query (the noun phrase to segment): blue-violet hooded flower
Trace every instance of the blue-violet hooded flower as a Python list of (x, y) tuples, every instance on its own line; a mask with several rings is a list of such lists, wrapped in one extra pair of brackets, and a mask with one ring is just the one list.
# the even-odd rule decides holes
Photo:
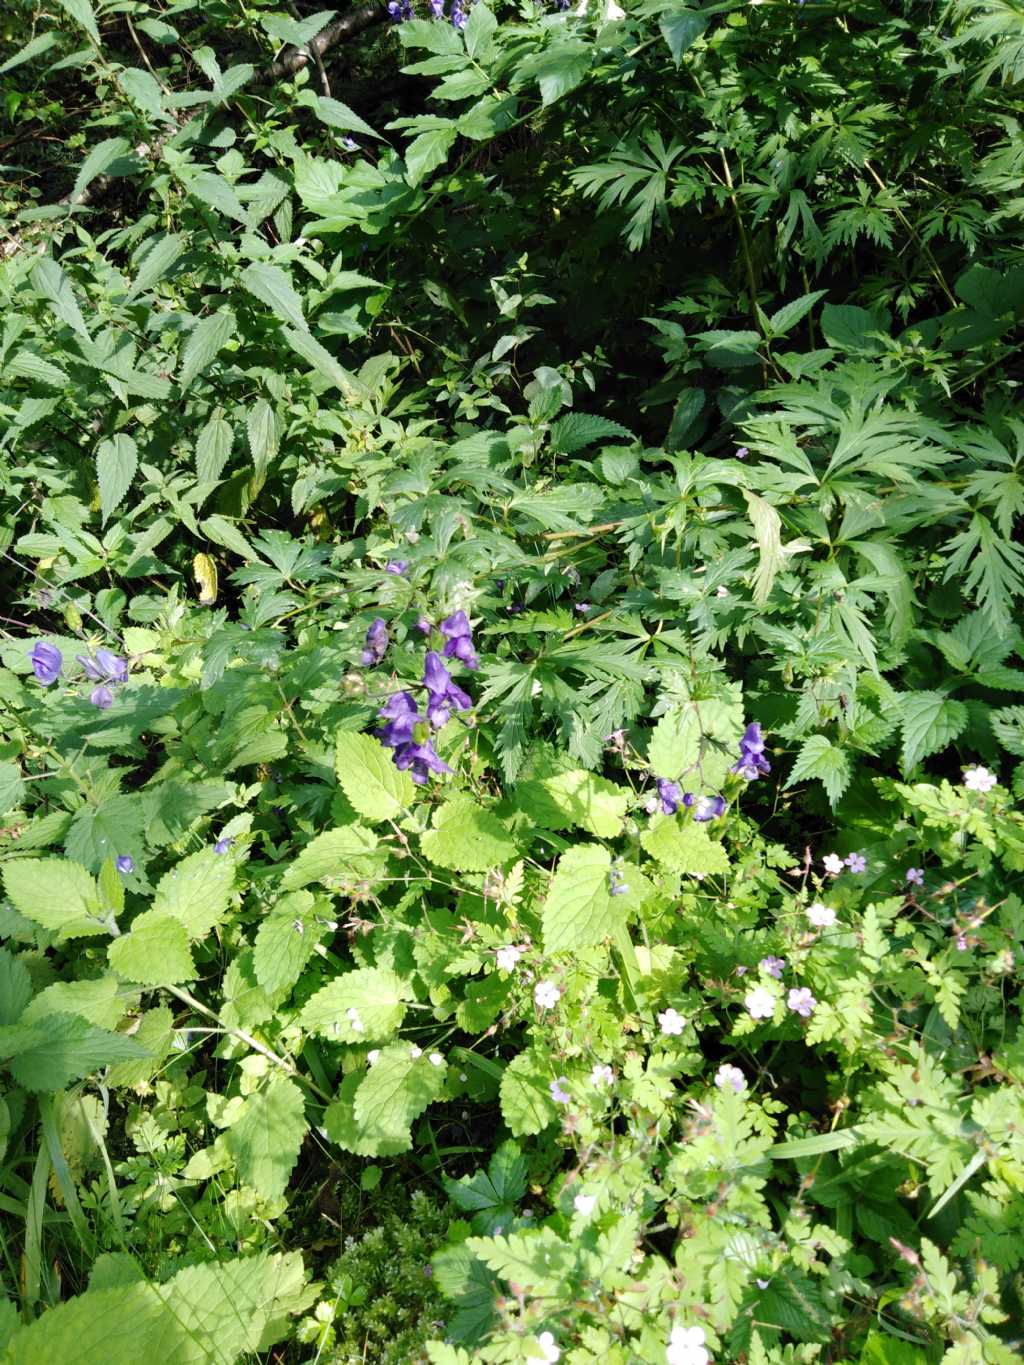
[(740, 757), (730, 770), (751, 782), (760, 775), (770, 773), (770, 764), (765, 756), (765, 743), (759, 723), (753, 722), (746, 729), (740, 741)]
[(682, 801), (682, 795), (678, 784), (663, 778), (658, 778), (656, 783), (662, 811), (665, 815), (671, 815), (676, 813)]
[(367, 630), (361, 660), (364, 666), (373, 666), (381, 662), (387, 650), (390, 641), (385, 621), (381, 618), (376, 618)]
[(440, 629), (445, 638), (443, 653), (446, 658), (457, 658), (471, 670), (478, 669), (478, 660), (473, 645), (469, 620), (464, 611), (459, 611), (442, 621)]
[(38, 681), (46, 687), (56, 681), (60, 674), (63, 661), (61, 651), (54, 646), (44, 641), (38, 641), (35, 646), (30, 657), (34, 673)]
[(435, 651), (428, 651), (425, 662), (423, 682), (428, 692), (427, 717), (432, 726), (439, 728), (448, 722), (452, 709), (461, 711), (471, 709), (472, 699), (452, 679), (440, 657)]

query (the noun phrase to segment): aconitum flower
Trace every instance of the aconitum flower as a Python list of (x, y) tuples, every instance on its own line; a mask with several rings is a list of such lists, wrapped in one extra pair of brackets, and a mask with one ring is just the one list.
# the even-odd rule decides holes
[(387, 562), (385, 566), (385, 572), (392, 575), (399, 576), (405, 575), (408, 567), (407, 561), (401, 560), (393, 560)]
[(834, 909), (826, 906), (822, 903), (816, 902), (807, 908), (806, 915), (808, 921), (814, 928), (827, 928), (835, 925), (837, 917)]
[(593, 1066), (590, 1077), (591, 1082), (595, 1087), (609, 1086), (613, 1083), (614, 1075), (611, 1065), (598, 1063)]
[(863, 855), (856, 853), (850, 853), (845, 860), (845, 864), (851, 873), (858, 874), (865, 872), (867, 865), (866, 860)]
[(708, 1365), (711, 1356), (704, 1346), (705, 1336), (704, 1330), (698, 1326), (685, 1327), (673, 1326), (666, 1350), (666, 1365)]
[(557, 1104), (568, 1105), (571, 1101), (571, 1096), (563, 1087), (568, 1084), (568, 1078), (563, 1075), (549, 1082), (549, 1089), (552, 1100)]
[(732, 1064), (724, 1063), (719, 1068), (715, 1075), (714, 1082), (717, 1088), (721, 1090), (731, 1089), (738, 1094), (743, 1092), (746, 1088), (746, 1079), (741, 1069)]
[(385, 620), (381, 618), (376, 618), (367, 630), (361, 657), (362, 664), (367, 667), (379, 664), (382, 660), (390, 642)]
[(610, 868), (608, 876), (608, 886), (609, 894), (614, 897), (620, 896), (629, 892), (629, 885), (623, 880), (624, 876), (623, 871), (618, 867), (614, 866)]
[(789, 991), (787, 1002), (788, 1008), (802, 1017), (806, 1018), (810, 1016), (817, 1004), (816, 1000), (809, 988), (794, 988)]
[(697, 822), (706, 822), (719, 817), (725, 812), (725, 801), (723, 797), (719, 796), (714, 797), (700, 796), (693, 801), (692, 806), (693, 819)]
[(419, 785), (426, 784), (430, 773), (451, 773), (452, 769), (439, 757), (434, 749), (431, 741), (427, 739), (420, 743), (411, 742), (402, 744), (395, 749), (394, 758), (395, 766), (400, 770), (409, 770), (413, 781)]
[(414, 726), (422, 722), (415, 700), (409, 692), (402, 691), (391, 696), (378, 713), (379, 717), (389, 722), (375, 732), (378, 738), (388, 747), (394, 748), (412, 742)]
[(522, 949), (515, 945), (507, 945), (496, 950), (496, 962), (500, 970), (510, 972), (514, 970), (522, 954)]
[(666, 815), (672, 815), (676, 813), (683, 799), (679, 784), (663, 778), (657, 778), (656, 783), (662, 811)]
[(963, 784), (968, 790), (980, 793), (986, 793), (992, 790), (997, 784), (998, 780), (997, 776), (984, 767), (976, 765), (965, 769), (963, 773)]
[(413, 15), (411, 0), (389, 0), (387, 7), (388, 12), (392, 20), (397, 23), (411, 19)]
[(428, 693), (427, 717), (431, 725), (440, 728), (448, 722), (452, 709), (463, 711), (472, 708), (472, 698), (454, 682), (444, 665), (440, 656), (435, 651), (429, 651), (426, 656), (423, 681)]
[(686, 1027), (686, 1020), (671, 1006), (657, 1016), (660, 1029), (663, 1034), (669, 1036), (680, 1036)]
[(773, 955), (769, 955), (759, 961), (759, 967), (767, 974), (775, 979), (781, 979), (782, 973), (786, 964), (785, 959)]
[(30, 656), (34, 673), (38, 681), (44, 686), (48, 686), (55, 682), (60, 675), (63, 661), (61, 651), (54, 646), (45, 641), (38, 641), (34, 647)]
[[(465, 612), (459, 610), (441, 622), (440, 630), (446, 641), (442, 651), (446, 658), (457, 658), (471, 670), (478, 669), (478, 660), (473, 646), (470, 623)], [(452, 18), (454, 24), (455, 9), (453, 5)]]
[[(467, 16), (463, 8), (460, 0), (453, 0), (451, 11), (450, 20), (453, 26), (460, 31), (465, 28), (467, 21)], [(558, 1360), (557, 1355), (552, 1358)]]
[(534, 997), (537, 1007), (543, 1009), (551, 1009), (556, 1006), (561, 996), (561, 989), (551, 981), (540, 981), (534, 989)]
[(97, 648), (94, 657), (77, 655), (76, 660), (81, 666), (90, 680), (98, 683), (107, 682), (122, 683), (126, 681), (128, 676), (127, 663), (123, 658), (104, 648)]
[(224, 855), (228, 853), (234, 841), (233, 836), (222, 836), (214, 843), (213, 850), (216, 855)]
[(436, 18), (442, 18), (444, 14), (444, 0), (429, 0), (429, 9), (432, 16)]
[(839, 875), (844, 869), (845, 864), (842, 858), (836, 853), (831, 853), (823, 857), (823, 864), (825, 871), (833, 875)]
[(89, 698), (90, 702), (100, 710), (104, 710), (108, 709), (113, 705), (114, 697), (109, 687), (105, 685), (101, 684), (92, 691)]
[(744, 996), (744, 1005), (752, 1019), (769, 1019), (773, 1017), (775, 1006), (775, 997), (765, 986), (756, 986)]
[(759, 723), (753, 721), (746, 729), (740, 741), (740, 756), (737, 762), (732, 766), (731, 771), (750, 781), (755, 780), (761, 774), (768, 774), (772, 768), (765, 756), (765, 743)]
[(585, 1218), (589, 1218), (595, 1208), (597, 1201), (597, 1196), (580, 1193), (574, 1197), (573, 1205), (576, 1212)]
[(131, 855), (124, 854), (117, 857), (115, 861), (115, 867), (118, 872), (126, 875), (131, 874), (134, 870), (134, 861)]
[(911, 867), (906, 870), (905, 879), (908, 884), (919, 886), (923, 885), (924, 879), (924, 870), (920, 868)]

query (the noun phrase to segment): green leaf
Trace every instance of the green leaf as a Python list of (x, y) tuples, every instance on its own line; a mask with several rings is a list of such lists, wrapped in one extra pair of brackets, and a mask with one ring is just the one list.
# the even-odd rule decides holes
[(700, 37), (707, 25), (707, 17), (699, 12), (688, 8), (683, 8), (663, 13), (659, 23), (659, 28), (669, 48), (675, 64), (679, 66), (684, 52)]
[(543, 105), (548, 106), (579, 85), (589, 71), (593, 58), (593, 49), (591, 45), (577, 41), (568, 41), (556, 44), (518, 66), (517, 81), (535, 80), (540, 90)]
[(624, 916), (609, 893), (611, 856), (606, 848), (585, 843), (569, 849), (560, 858), (543, 906), (543, 939), (546, 952), (576, 951), (596, 944), (610, 934)]
[(409, 1140), (404, 1134), (396, 1135), (370, 1127), (364, 1121), (357, 1120), (354, 1107), (356, 1095), (364, 1077), (363, 1073), (353, 1072), (342, 1081), (337, 1097), (326, 1109), (323, 1116), (324, 1128), (329, 1138), (344, 1150), (363, 1156), (390, 1156), (408, 1150)]
[(109, 965), (124, 980), (154, 987), (178, 984), (193, 979), (196, 972), (185, 927), (175, 916), (153, 909), (136, 917), (129, 932), (114, 940), (108, 950)]
[(421, 847), (425, 856), (436, 865), (460, 871), (483, 871), (512, 861), (517, 855), (517, 846), (498, 817), (470, 797), (457, 797), (436, 809), (433, 818), (434, 828), (422, 835)]
[(126, 494), (134, 478), (138, 465), (138, 453), (136, 444), (132, 437), (124, 433), (117, 433), (113, 437), (102, 442), (98, 448), (96, 460), (102, 519), (105, 525)]
[(859, 1358), (859, 1365), (930, 1365), (931, 1357), (924, 1349), (909, 1342), (873, 1331), (868, 1334)]
[(777, 574), (787, 561), (781, 542), (781, 519), (777, 511), (766, 501), (748, 489), (743, 489), (758, 548), (759, 559), (753, 582), (753, 595), (756, 606), (763, 606), (770, 595)]
[(900, 722), (903, 742), (901, 764), (904, 775), (908, 775), (922, 759), (940, 751), (960, 735), (967, 726), (969, 714), (964, 704), (932, 690), (902, 694), (900, 708)]
[(84, 29), (96, 45), (100, 46), (100, 36), (93, 7), (89, 0), (59, 0), (60, 5), (71, 18)]
[(490, 55), (493, 48), (493, 37), (498, 27), (496, 18), (484, 3), (478, 3), (473, 7), (463, 33), (469, 57), (483, 61)]
[(138, 273), (129, 290), (127, 296), (129, 302), (150, 289), (161, 279), (183, 254), (185, 249), (185, 240), (182, 235), (170, 233), (155, 239), (148, 239), (148, 248), (139, 263)]
[(725, 849), (719, 841), (712, 840), (701, 825), (694, 823), (681, 824), (673, 817), (655, 818), (648, 830), (641, 837), (641, 845), (656, 860), (672, 870), (688, 874), (721, 875), (727, 873), (729, 865)]
[(121, 990), (120, 984), (114, 975), (106, 974), (100, 977), (81, 980), (54, 982), (36, 995), (22, 1016), (20, 1023), (33, 1024), (51, 1015), (60, 1014), (79, 1016), (97, 1027), (113, 1030), (117, 1027), (128, 1006), (128, 1000)]
[(260, 398), (247, 410), (246, 427), (249, 446), (256, 478), (262, 482), (278, 452), (280, 435), (275, 411), (265, 399)]
[(490, 1235), (503, 1225), (507, 1226), (516, 1215), (515, 1203), (523, 1197), (526, 1190), (528, 1167), (517, 1143), (507, 1140), (497, 1148), (490, 1161), (487, 1172), (478, 1171), (457, 1181), (446, 1177), (443, 1181), (445, 1189), (453, 1203), (459, 1208), (474, 1215), (473, 1224), (475, 1230)]
[(82, 806), (75, 814), (65, 840), (65, 852), (67, 856), (94, 873), (98, 873), (105, 860), (127, 854), (138, 862), (143, 859), (142, 812), (139, 799), (128, 795), (109, 796), (96, 806)]
[(50, 29), (35, 37), (15, 54), (0, 66), (1, 75), (41, 55), (55, 45), (58, 40), (58, 35), (54, 30)]
[(790, 302), (774, 313), (768, 320), (769, 330), (775, 338), (784, 335), (810, 312), (816, 302), (829, 291), (822, 289), (804, 295)]
[(700, 756), (701, 733), (699, 715), (694, 707), (671, 711), (660, 718), (651, 735), (648, 746), (648, 759), (652, 773), (659, 777), (673, 781), (696, 764)]
[(556, 1119), (557, 1112), (549, 1090), (549, 1081), (553, 1078), (549, 1064), (545, 1064), (536, 1053), (527, 1051), (518, 1054), (504, 1070), (500, 1086), (500, 1099), (502, 1115), (513, 1136), (520, 1137), (538, 1134)]
[(336, 770), (341, 787), (353, 808), (370, 821), (394, 820), (412, 804), (414, 785), (408, 772), (396, 769), (391, 754), (377, 741), (370, 736), (344, 731), (338, 734), (336, 744)]
[(0, 763), (0, 816), (20, 805), (24, 795), (24, 784), (19, 766), (11, 762), (4, 761)]
[(281, 883), (282, 890), (289, 891), (303, 887), (311, 882), (322, 881), (329, 883), (365, 877), (375, 864), (369, 857), (378, 845), (377, 836), (363, 825), (355, 824), (324, 832), (313, 839), (287, 869)]
[(521, 809), (544, 828), (557, 830), (575, 826), (602, 838), (615, 838), (621, 833), (630, 793), (607, 780), (580, 768), (544, 778), (520, 782), (515, 789), (516, 802)]
[(888, 332), (885, 320), (861, 308), (848, 305), (826, 305), (822, 309), (821, 326), (823, 336), (828, 344), (842, 351), (858, 353), (877, 354), (883, 349), (883, 343), (872, 337), (871, 333)]
[(247, 211), (238, 199), (230, 185), (222, 176), (206, 171), (189, 174), (185, 184), (188, 193), (210, 208), (243, 224), (247, 217)]
[(285, 271), (279, 267), (265, 262), (253, 262), (241, 274), (240, 279), (245, 289), (270, 308), (277, 318), (302, 331), (308, 331), (300, 299)]
[(297, 890), (283, 897), (261, 924), (255, 939), (253, 961), (257, 981), (270, 994), (292, 988), (312, 955), (324, 931), (318, 924), (314, 910), (315, 902), (312, 893)]
[[(355, 132), (371, 138), (379, 140), (381, 136), (357, 114), (344, 103), (336, 99), (303, 91), (299, 98), (299, 102), (311, 108), (318, 119), (329, 127), (346, 132)], [(314, 96), (312, 100), (305, 98), (308, 93)]]
[(102, 935), (108, 932), (93, 879), (84, 867), (74, 862), (53, 858), (39, 859), (21, 859), (6, 863), (2, 869), (6, 893), (19, 913), (56, 934), (58, 943), (76, 937)]
[(278, 1199), (285, 1191), (307, 1129), (302, 1092), (294, 1082), (284, 1076), (272, 1075), (263, 1088), (247, 1098), (239, 1118), (227, 1131), (226, 1144), (235, 1161), (240, 1179), (268, 1200)]
[(393, 1142), (403, 1144), (402, 1151), (412, 1146), (411, 1124), (442, 1091), (446, 1065), (434, 1065), (425, 1053), (415, 1056), (411, 1047), (404, 1043), (397, 1043), (383, 1049), (356, 1092), (354, 1106), (355, 1119), (360, 1126)]
[(45, 257), (34, 265), (29, 276), (33, 288), (46, 299), (57, 318), (67, 324), (86, 342), (90, 342), (90, 335), (69, 282), (61, 268), (51, 257)]
[(235, 333), (237, 324), (235, 315), (230, 308), (225, 307), (198, 321), (189, 334), (182, 353), (182, 363), (177, 377), (180, 388), (184, 392), (196, 376), (204, 371), (214, 358)]
[(31, 1026), (17, 1056), (8, 1065), (17, 1083), (31, 1091), (58, 1091), (78, 1079), (110, 1063), (143, 1056), (145, 1050), (131, 1038), (96, 1027), (78, 1015), (53, 1014)]
[(353, 375), (317, 340), (313, 336), (306, 332), (285, 328), (283, 332), (284, 339), (293, 350), (310, 364), (320, 375), (341, 392), (344, 398), (349, 401), (354, 401), (358, 388), (358, 384)]
[(344, 973), (336, 977), (309, 999), (298, 1017), (302, 1027), (334, 1041), (361, 1044), (384, 1041), (396, 1034), (405, 1016), (407, 987), (397, 974), (385, 968), (367, 967)]
[(99, 143), (89, 152), (78, 173), (70, 195), (72, 202), (77, 201), (78, 197), (97, 176), (107, 171), (113, 163), (130, 151), (130, 142), (124, 136), (105, 139)]
[(196, 470), (197, 478), (200, 483), (214, 483), (218, 481), (231, 453), (233, 442), (233, 432), (229, 423), (224, 420), (222, 409), (216, 408), (200, 433), (195, 448)]
[(847, 754), (835, 745), (824, 735), (816, 734), (810, 736), (801, 746), (786, 784), (787, 789), (803, 779), (818, 779), (824, 784), (830, 803), (834, 807), (849, 784), (851, 775)]
[(579, 413), (569, 413), (557, 420), (551, 427), (550, 444), (553, 451), (569, 454), (606, 439), (621, 439), (631, 442), (637, 440), (633, 433), (618, 423), (602, 417)]
[(173, 916), (181, 922), (191, 940), (203, 940), (223, 920), (228, 908), (234, 883), (234, 863), (230, 857), (216, 854), (212, 848), (205, 848), (185, 858), (161, 877), (153, 903), (153, 911)]
[(111, 1088), (140, 1086), (152, 1079), (171, 1050), (175, 1034), (173, 1014), (167, 1006), (160, 1006), (143, 1013), (137, 1027), (131, 1036), (148, 1055), (139, 1058), (120, 1061), (111, 1067), (107, 1074), (107, 1083)]
[(259, 23), (266, 33), (280, 43), (287, 43), (297, 48), (305, 46), (327, 26), (338, 11), (320, 11), (305, 18), (300, 22), (282, 14), (259, 14)]
[(0, 948), (0, 1026), (6, 1027), (16, 1023), (32, 997), (32, 982), (24, 962), (6, 949)]
[(993, 732), (1002, 747), (1012, 755), (1024, 758), (1024, 706), (1011, 706), (990, 712), (989, 718)]
[(420, 134), (405, 149), (405, 160), (409, 184), (416, 187), (435, 169), (443, 164), (455, 139), (457, 131), (454, 123), (449, 123), (446, 127), (432, 129)]

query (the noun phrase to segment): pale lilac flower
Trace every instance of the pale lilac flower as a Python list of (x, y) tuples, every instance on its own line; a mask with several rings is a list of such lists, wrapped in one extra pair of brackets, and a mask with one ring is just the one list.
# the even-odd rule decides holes
[(817, 1003), (815, 998), (809, 989), (805, 988), (794, 988), (790, 990), (787, 1003), (790, 1010), (797, 1013), (802, 1017), (807, 1018), (813, 1011)]
[(430, 0), (428, 5), (431, 15), (436, 18), (443, 18), (444, 8), (444, 0)]
[(610, 1065), (606, 1064), (595, 1064), (592, 1069), (590, 1078), (593, 1085), (599, 1087), (612, 1084), (614, 1079), (614, 1074)]
[(966, 938), (963, 934), (959, 934), (956, 939), (956, 949), (961, 952), (966, 951), (968, 946)]
[(742, 460), (746, 458), (749, 454), (749, 448), (742, 446), (736, 449), (735, 453), (735, 457)]
[(630, 887), (623, 881), (624, 873), (620, 868), (614, 866), (610, 868), (608, 878), (608, 886), (609, 894), (613, 897), (619, 896), (628, 893)]
[(911, 867), (906, 870), (905, 879), (908, 884), (920, 886), (924, 883), (924, 870), (920, 868)]
[(59, 649), (45, 641), (38, 641), (35, 646), (30, 656), (34, 673), (38, 681), (45, 686), (49, 686), (59, 677), (62, 666), (62, 655)]
[(755, 986), (744, 998), (744, 1004), (748, 1012), (753, 1019), (769, 1019), (773, 1017), (775, 1006), (775, 997), (770, 990), (762, 986)]
[(724, 585), (719, 585), (716, 590), (716, 596), (719, 598), (725, 598), (729, 596), (729, 589)]
[(662, 1034), (669, 1036), (681, 1035), (686, 1025), (686, 1020), (672, 1006), (657, 1015), (658, 1021)]
[(845, 860), (845, 863), (851, 873), (858, 874), (865, 872), (867, 865), (866, 860), (863, 855), (856, 853), (850, 853)]
[(823, 857), (823, 864), (825, 871), (833, 875), (839, 875), (844, 869), (845, 864), (842, 858), (836, 853), (831, 853)]
[(397, 576), (404, 576), (408, 567), (407, 561), (401, 560), (394, 560), (386, 562), (384, 571), (389, 574)]
[(657, 789), (662, 811), (665, 815), (672, 815), (676, 813), (683, 799), (681, 791), (677, 783), (663, 778), (656, 778)]
[(703, 823), (719, 817), (725, 812), (725, 799), (721, 796), (710, 797), (701, 795), (692, 802), (692, 810), (694, 821)]
[(549, 1090), (553, 1101), (557, 1104), (568, 1105), (571, 1101), (571, 1096), (563, 1087), (568, 1084), (568, 1078), (563, 1075), (549, 1082)]
[(834, 926), (837, 918), (835, 910), (817, 901), (806, 909), (806, 915), (808, 922), (815, 928), (828, 928)]
[(575, 611), (580, 614), (586, 614), (592, 610), (592, 604), (588, 602), (582, 602), (575, 605)]
[(719, 1068), (715, 1076), (715, 1084), (717, 1088), (723, 1091), (730, 1088), (737, 1094), (742, 1093), (746, 1088), (746, 1079), (741, 1069), (732, 1064), (724, 1063)]
[[(527, 1359), (541, 1360), (547, 1365), (556, 1365), (560, 1358), (561, 1352), (555, 1341), (553, 1334), (549, 1330), (539, 1334), (535, 1340), (542, 1353), (541, 1357), (531, 1356)], [(463, 18), (463, 24), (456, 27), (463, 27), (465, 22)]]
[(985, 767), (975, 765), (965, 769), (963, 773), (963, 784), (967, 790), (983, 793), (989, 792), (998, 783), (998, 778)]
[(215, 842), (213, 849), (214, 853), (218, 855), (224, 855), (228, 853), (234, 840), (232, 836), (225, 837), (223, 836)]
[(101, 710), (107, 710), (113, 705), (114, 697), (109, 687), (103, 684), (99, 684), (91, 693), (89, 699), (92, 704)]
[(786, 964), (785, 959), (773, 955), (769, 955), (759, 961), (759, 967), (767, 974), (776, 979), (780, 979)]
[(551, 981), (541, 981), (535, 986), (534, 997), (537, 1007), (543, 1009), (551, 1009), (556, 1006), (561, 996), (561, 990)]
[(496, 958), (497, 966), (503, 971), (510, 972), (514, 970), (522, 954), (522, 949), (515, 945), (506, 945), (496, 950)]
[(673, 1326), (666, 1352), (666, 1365), (708, 1365), (710, 1355), (704, 1345), (706, 1332), (698, 1326), (691, 1327)]
[(117, 871), (123, 874), (131, 874), (134, 870), (134, 861), (131, 855), (119, 855), (114, 863)]
[(585, 1218), (589, 1218), (595, 1208), (597, 1201), (596, 1196), (581, 1193), (575, 1196), (573, 1203), (576, 1212)]

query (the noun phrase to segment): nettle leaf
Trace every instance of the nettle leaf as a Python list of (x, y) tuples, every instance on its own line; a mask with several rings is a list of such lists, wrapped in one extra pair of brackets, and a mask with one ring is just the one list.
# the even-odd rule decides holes
[(848, 757), (844, 751), (835, 745), (824, 735), (817, 734), (809, 737), (801, 746), (786, 784), (787, 789), (799, 781), (811, 778), (820, 780), (825, 788), (832, 806), (836, 805), (849, 783), (851, 775)]
[(395, 767), (391, 754), (376, 740), (369, 736), (345, 731), (338, 735), (336, 743), (336, 770), (339, 782), (353, 808), (371, 821), (395, 819), (411, 805), (415, 788), (410, 774)]
[(119, 433), (111, 438), (102, 442), (98, 448), (96, 458), (97, 477), (100, 495), (102, 521), (105, 525), (131, 486), (138, 466), (138, 451), (135, 441), (127, 434)]
[(545, 952), (574, 951), (600, 943), (625, 916), (608, 889), (611, 857), (608, 850), (597, 845), (587, 844), (570, 848), (561, 857), (544, 903), (542, 921)]
[(922, 759), (940, 751), (961, 734), (967, 725), (969, 714), (964, 704), (933, 690), (903, 694), (900, 706), (900, 722), (903, 741), (901, 763), (904, 775), (908, 775)]
[(18, 1021), (25, 1024), (32, 1024), (50, 1015), (65, 1014), (80, 1016), (98, 1027), (114, 1030), (128, 1008), (128, 1001), (115, 975), (106, 974), (101, 977), (82, 980), (54, 982), (36, 995)]
[(505, 1067), (500, 1084), (500, 1100), (502, 1115), (514, 1137), (532, 1136), (539, 1133), (557, 1118), (557, 1110), (549, 1090), (549, 1083), (553, 1078), (551, 1064), (534, 1051), (521, 1052)]
[(182, 363), (177, 377), (180, 388), (185, 391), (196, 376), (202, 373), (235, 333), (237, 324), (235, 316), (230, 308), (223, 308), (197, 322), (189, 334), (182, 353)]
[(131, 1038), (96, 1027), (79, 1015), (53, 1014), (23, 1030), (24, 1038), (8, 1067), (18, 1084), (31, 1091), (59, 1091), (76, 1080), (110, 1063), (145, 1056), (145, 1049)]
[(307, 1128), (302, 1091), (294, 1082), (284, 1076), (272, 1075), (262, 1089), (247, 1098), (239, 1117), (226, 1132), (226, 1144), (234, 1159), (240, 1179), (267, 1199), (276, 1199), (283, 1195), (298, 1157)]
[(10, 861), (3, 866), (3, 877), (6, 894), (20, 914), (56, 934), (58, 943), (72, 938), (107, 934), (109, 930), (105, 924), (106, 913), (102, 907), (94, 880), (80, 864), (66, 860), (48, 858)]
[(370, 1133), (378, 1134), (390, 1143), (403, 1145), (398, 1150), (406, 1150), (412, 1145), (411, 1124), (443, 1090), (446, 1067), (444, 1061), (436, 1065), (424, 1054), (404, 1043), (397, 1043), (384, 1048), (355, 1092), (354, 1115), (357, 1123)]
[(550, 444), (553, 451), (570, 454), (605, 439), (618, 438), (632, 442), (637, 439), (631, 431), (617, 423), (603, 417), (579, 413), (569, 413), (557, 420), (551, 427)]
[(223, 417), (222, 409), (216, 408), (200, 433), (195, 445), (195, 459), (197, 480), (201, 483), (214, 483), (218, 481), (231, 453), (233, 442), (233, 431), (229, 423)]
[(1013, 706), (992, 711), (989, 716), (993, 732), (1003, 748), (1012, 755), (1024, 758), (1024, 706)]
[(362, 1044), (384, 1041), (396, 1034), (405, 1016), (408, 987), (396, 973), (385, 968), (369, 967), (354, 970), (337, 976), (308, 1000), (299, 1017), (300, 1026), (334, 1041)]
[(325, 1109), (323, 1117), (324, 1129), (330, 1139), (344, 1150), (362, 1156), (389, 1156), (396, 1155), (408, 1149), (409, 1141), (403, 1134), (396, 1135), (387, 1130), (369, 1126), (365, 1121), (356, 1120), (355, 1099), (365, 1074), (355, 1071), (342, 1081), (337, 1098)]
[(674, 780), (693, 767), (697, 762), (700, 754), (701, 729), (697, 711), (692, 708), (670, 712), (660, 718), (651, 735), (648, 746), (648, 759), (653, 773), (658, 777)]
[(177, 984), (195, 978), (196, 970), (189, 946), (188, 934), (180, 919), (154, 909), (139, 915), (132, 924), (130, 932), (114, 940), (108, 950), (109, 965), (122, 979), (153, 987)]
[(255, 940), (253, 958), (255, 975), (260, 985), (271, 994), (294, 985), (306, 964), (312, 956), (324, 931), (318, 923), (314, 912), (315, 902), (313, 895), (305, 891), (296, 891), (283, 897), (259, 927)]
[(246, 416), (246, 430), (256, 478), (261, 481), (266, 475), (278, 452), (280, 440), (280, 432), (276, 414), (272, 406), (264, 399), (260, 398), (249, 409)]
[(68, 325), (86, 342), (90, 342), (90, 335), (70, 283), (59, 264), (49, 256), (37, 261), (30, 271), (29, 278), (33, 288), (47, 300), (51, 309), (57, 318)]
[(727, 854), (721, 842), (712, 839), (702, 825), (694, 823), (681, 824), (675, 817), (655, 817), (647, 831), (641, 835), (641, 845), (657, 861), (671, 870), (689, 874), (718, 875), (726, 873), (729, 866)]
[(152, 909), (170, 915), (181, 921), (191, 941), (206, 938), (215, 926), (222, 921), (227, 911), (234, 882), (235, 869), (231, 857), (216, 854), (211, 847), (188, 856), (162, 877), (158, 885)]
[(421, 848), (424, 856), (437, 865), (459, 871), (482, 871), (511, 862), (517, 857), (517, 846), (498, 817), (470, 797), (457, 797), (435, 810), (433, 818), (434, 828), (424, 833), (421, 839)]
[(327, 831), (315, 837), (287, 869), (281, 882), (281, 890), (290, 891), (303, 887), (312, 882), (322, 881), (329, 884), (364, 877), (370, 874), (375, 866), (370, 856), (378, 846), (377, 836), (363, 825), (355, 824)]
[(5, 949), (0, 948), (0, 1026), (4, 1027), (15, 1024), (32, 997), (32, 982), (24, 962)]
[(444, 163), (457, 135), (456, 123), (452, 122), (445, 127), (431, 129), (422, 133), (409, 143), (405, 151), (405, 160), (409, 184), (415, 187), (421, 184), (428, 175)]
[(629, 800), (629, 793), (612, 782), (581, 769), (577, 769), (545, 778), (523, 781), (516, 785), (515, 795), (518, 806), (543, 828), (555, 830), (576, 827), (602, 838), (614, 838), (620, 834)]
[(269, 307), (277, 318), (303, 331), (309, 331), (303, 312), (301, 301), (286, 272), (280, 267), (264, 262), (253, 262), (241, 273), (240, 280), (246, 290)]

